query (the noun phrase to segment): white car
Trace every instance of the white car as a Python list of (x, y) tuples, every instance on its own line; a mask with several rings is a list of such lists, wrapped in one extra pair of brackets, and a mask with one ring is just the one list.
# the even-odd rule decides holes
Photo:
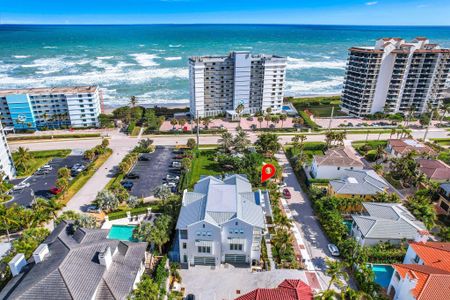
[(175, 187), (176, 187), (176, 183), (174, 182), (167, 182), (169, 183), (164, 183), (163, 185), (170, 188)]
[(279, 188), (283, 188), (287, 187), (287, 183), (285, 182), (283, 182), (279, 184)]
[(332, 256), (340, 256), (340, 252), (337, 246), (333, 244), (328, 244), (328, 249), (331, 253)]
[(31, 185), (28, 183), (22, 182), (18, 184), (13, 187), (13, 190), (23, 190), (23, 189), (28, 187)]
[(166, 178), (168, 181), (179, 181), (180, 177), (178, 176), (176, 176), (168, 174), (167, 173)]
[(49, 171), (53, 169), (53, 167), (47, 164), (41, 167), (42, 170), (49, 170)]

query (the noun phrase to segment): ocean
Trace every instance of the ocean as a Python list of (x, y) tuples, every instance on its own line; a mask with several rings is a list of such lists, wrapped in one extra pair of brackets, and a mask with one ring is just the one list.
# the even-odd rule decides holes
[(354, 46), (372, 46), (379, 37), (399, 37), (411, 39), (417, 36), (425, 36), (444, 47), (450, 47), (450, 27), (407, 27), (296, 25), (127, 25), (123, 26), (103, 25), (92, 26), (54, 25), (0, 25), (0, 88), (87, 85), (99, 85), (103, 90), (105, 105), (112, 107), (126, 104), (131, 95), (137, 96), (140, 104), (153, 105), (183, 105), (188, 103), (189, 95), (187, 57), (202, 55), (223, 55), (233, 50), (246, 50), (256, 53), (274, 54), (288, 57), (286, 85), (286, 96), (297, 96), (335, 94), (341, 91), (345, 70), (348, 48)]

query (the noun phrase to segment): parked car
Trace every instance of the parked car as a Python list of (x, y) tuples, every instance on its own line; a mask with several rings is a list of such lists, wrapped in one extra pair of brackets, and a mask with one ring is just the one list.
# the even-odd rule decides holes
[(283, 188), (287, 187), (287, 183), (285, 182), (283, 182), (279, 184), (279, 188)]
[(165, 183), (162, 185), (170, 188), (176, 187), (177, 184), (174, 182), (168, 182), (166, 183)]
[(180, 177), (179, 176), (167, 174), (166, 176), (166, 180), (171, 181), (179, 181)]
[(182, 164), (181, 166), (181, 162), (177, 161), (173, 161), (175, 162), (172, 162), (172, 167), (177, 168), (181, 168)]
[(101, 209), (94, 205), (91, 205), (87, 207), (86, 211), (89, 213), (100, 213), (101, 211)]
[(192, 294), (188, 294), (185, 299), (186, 300), (195, 300), (195, 296)]
[(49, 173), (51, 171), (47, 169), (40, 169), (38, 170), (33, 174), (36, 175), (45, 175)]
[(150, 159), (146, 156), (139, 156), (138, 161), (149, 161)]
[(247, 121), (253, 121), (255, 119), (253, 117), (249, 117), (248, 116)]
[(133, 182), (129, 181), (122, 181), (121, 184), (125, 189), (130, 190), (131, 190), (131, 189), (133, 186), (134, 185)]
[(53, 168), (53, 167), (47, 164), (41, 167), (41, 169), (43, 169), (51, 171)]
[(290, 191), (286, 188), (283, 190), (283, 197), (286, 199), (291, 199), (291, 195)]
[(130, 179), (139, 179), (140, 177), (138, 174), (134, 173), (128, 173), (125, 177), (125, 178)]
[(50, 190), (50, 193), (56, 195), (60, 194), (62, 191), (62, 189), (56, 187), (52, 187)]
[(13, 190), (17, 191), (18, 190), (24, 190), (22, 189), (26, 188), (30, 186), (30, 184), (25, 182), (22, 182), (18, 184), (13, 187)]
[(328, 244), (328, 246), (327, 246), (329, 251), (330, 251), (332, 256), (339, 256), (340, 254), (340, 252), (337, 246), (333, 244)]

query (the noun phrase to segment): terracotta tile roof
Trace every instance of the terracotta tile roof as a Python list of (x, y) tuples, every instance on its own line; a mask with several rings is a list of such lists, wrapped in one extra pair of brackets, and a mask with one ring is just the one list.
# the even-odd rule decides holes
[(236, 300), (313, 300), (313, 294), (311, 288), (307, 284), (300, 280), (289, 280), (285, 280), (276, 288), (271, 289), (267, 288), (259, 288), (237, 298)]
[(425, 265), (434, 267), (450, 272), (450, 243), (436, 242), (428, 242), (424, 243), (420, 242), (411, 242), (410, 245), (413, 249), (416, 254), (423, 260)]
[(388, 143), (392, 148), (394, 151), (400, 154), (404, 154), (409, 153), (409, 152), (414, 150), (415, 151), (419, 154), (424, 154), (437, 155), (437, 153), (430, 147), (426, 145), (420, 143), (412, 139), (390, 139), (389, 138)]
[(409, 278), (417, 280), (416, 286), (412, 291), (412, 295), (418, 300), (441, 300), (448, 299), (448, 295), (450, 294), (450, 272), (433, 267), (424, 265), (410, 264), (393, 264), (393, 266), (403, 279), (407, 274)]
[(450, 180), (450, 167), (446, 164), (443, 162), (439, 160), (429, 159), (419, 159), (418, 158), (417, 163), (419, 163), (421, 172), (425, 174), (429, 179), (445, 181)]
[(314, 158), (318, 166), (323, 165), (327, 165), (345, 167), (362, 167), (364, 166), (361, 161), (350, 148), (346, 147), (336, 148), (327, 150), (324, 155), (315, 155)]

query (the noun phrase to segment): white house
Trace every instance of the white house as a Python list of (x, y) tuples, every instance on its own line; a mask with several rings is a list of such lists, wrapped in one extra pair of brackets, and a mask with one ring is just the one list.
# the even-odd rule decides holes
[(319, 179), (332, 179), (341, 178), (344, 174), (346, 169), (355, 170), (362, 170), (364, 166), (360, 159), (356, 156), (352, 149), (348, 147), (342, 147), (340, 148), (335, 148), (327, 150), (324, 155), (314, 155), (310, 173), (312, 177)]
[(410, 243), (404, 259), (403, 264), (393, 264), (394, 270), (387, 292), (390, 298), (396, 300), (411, 299), (426, 299), (441, 300), (448, 299), (450, 294), (450, 243), (436, 242), (423, 242), (418, 241)]
[(429, 235), (423, 223), (417, 220), (403, 205), (396, 203), (386, 203), (364, 202), (362, 205), (367, 213), (364, 214), (352, 215), (353, 223), (351, 233), (359, 242), (363, 246), (369, 246), (374, 245), (380, 242), (388, 242), (394, 244), (398, 244), (403, 240), (414, 240), (418, 238), (425, 238)]
[(247, 179), (240, 175), (234, 175), (221, 180), (210, 176), (202, 179), (195, 184), (193, 192), (184, 191), (182, 205), (176, 228), (178, 233), (180, 257), (181, 263), (188, 266), (199, 265), (218, 265), (222, 263), (249, 264), (260, 259), (260, 245), (262, 235), (265, 229), (265, 216), (264, 209), (270, 207), (268, 194), (260, 191), (253, 192), (251, 185)]

